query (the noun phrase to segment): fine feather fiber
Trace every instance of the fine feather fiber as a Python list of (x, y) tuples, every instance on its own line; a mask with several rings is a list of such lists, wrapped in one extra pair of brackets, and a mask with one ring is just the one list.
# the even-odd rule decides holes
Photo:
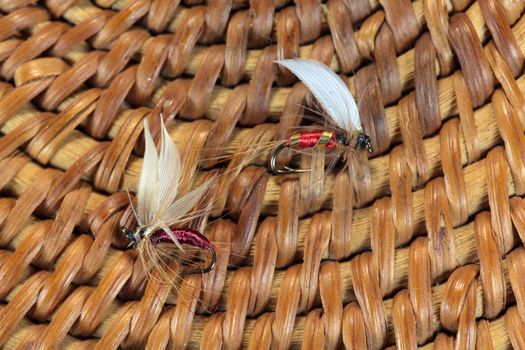
[(144, 125), (145, 149), (143, 163), (137, 193), (137, 208), (136, 213), (139, 226), (144, 227), (150, 226), (154, 223), (159, 207), (160, 182), (159, 175), (159, 161), (154, 142), (146, 119)]
[(362, 133), (362, 128), (358, 108), (354, 99), (344, 81), (338, 75), (325, 65), (315, 60), (301, 59), (288, 59), (275, 61), (289, 70), (293, 73), (303, 82), (312, 93), (336, 125), (348, 132), (356, 131)]
[(182, 172), (180, 155), (176, 146), (172, 140), (161, 117), (161, 139), (159, 157), (159, 178), (160, 182), (159, 205), (158, 212), (160, 218), (163, 214), (175, 200), (177, 194)]
[(169, 226), (185, 220), (191, 219), (191, 216), (186, 215), (202, 198), (205, 194), (209, 188), (213, 180), (211, 179), (181, 197), (171, 204), (161, 216), (160, 220), (164, 225)]

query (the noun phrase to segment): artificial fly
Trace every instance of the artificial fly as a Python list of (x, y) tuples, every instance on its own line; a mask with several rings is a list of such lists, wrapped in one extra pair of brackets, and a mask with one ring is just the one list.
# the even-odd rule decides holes
[(276, 174), (300, 173), (310, 171), (305, 169), (295, 169), (287, 166), (277, 167), (277, 157), (285, 148), (302, 149), (323, 146), (328, 149), (333, 149), (338, 146), (349, 147), (353, 144), (356, 149), (367, 149), (371, 154), (373, 150), (370, 138), (363, 131), (359, 116), (358, 108), (355, 101), (343, 80), (329, 68), (321, 63), (313, 60), (299, 59), (276, 60), (276, 62), (289, 70), (299, 78), (313, 94), (333, 123), (335, 131), (325, 130), (319, 130), (298, 132), (291, 135), (283, 142), (278, 145), (272, 154), (270, 161), (271, 170)]
[[(181, 180), (182, 172), (180, 155), (175, 144), (167, 131), (161, 117), (161, 128), (160, 150), (158, 154), (146, 119), (144, 123), (145, 153), (136, 198), (136, 209), (132, 206), (137, 224), (136, 229), (131, 230), (126, 227), (121, 227), (121, 231), (129, 241), (129, 246), (137, 249), (143, 262), (152, 267), (167, 266), (166, 261), (159, 261), (155, 259), (171, 259), (179, 253), (184, 253), (183, 245), (188, 245), (210, 253), (210, 262), (206, 267), (185, 271), (184, 275), (210, 272), (214, 268), (217, 260), (216, 252), (211, 242), (197, 230), (179, 226), (184, 222), (192, 218), (190, 211), (203, 197), (210, 187), (211, 181), (206, 182), (183, 196), (178, 196), (178, 188)], [(149, 258), (155, 261), (145, 261)], [(163, 249), (154, 249), (159, 246)]]

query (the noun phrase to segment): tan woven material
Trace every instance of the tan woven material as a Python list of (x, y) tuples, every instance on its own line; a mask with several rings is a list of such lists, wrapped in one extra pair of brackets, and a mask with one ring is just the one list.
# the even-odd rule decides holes
[[(150, 349), (181, 348), (224, 349), (348, 348), (525, 349), (525, 147), (525, 80), (522, 76), (525, 58), (525, 0), (295, 0), (128, 0), (0, 0), (0, 245), (0, 344), (7, 349)], [(157, 114), (159, 105), (177, 115), (167, 125), (187, 164), (182, 190), (215, 175), (226, 174), (213, 189), (214, 207), (206, 233), (219, 248), (219, 261), (213, 273), (185, 277), (178, 292), (146, 275), (134, 249), (129, 249), (118, 228), (131, 219), (126, 189), (135, 190), (142, 163), (142, 120)], [(276, 58), (315, 58), (343, 75), (359, 104), (364, 131), (372, 138), (375, 154), (350, 161), (350, 172), (341, 166), (325, 172), (322, 155), (304, 159), (313, 172), (299, 176), (271, 176), (267, 169), (268, 149), (231, 177), (224, 163), (217, 164), (212, 158), (228, 156), (231, 166), (244, 163), (246, 145), (281, 140), (300, 119), (310, 98), (305, 87), (273, 63)]]

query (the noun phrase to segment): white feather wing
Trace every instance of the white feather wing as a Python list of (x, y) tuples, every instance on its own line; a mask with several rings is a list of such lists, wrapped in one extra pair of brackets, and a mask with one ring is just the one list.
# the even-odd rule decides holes
[(159, 195), (159, 201), (158, 216), (162, 217), (164, 212), (172, 205), (177, 195), (182, 172), (181, 165), (180, 155), (161, 118), (161, 137), (158, 168), (160, 182)]
[(202, 184), (198, 187), (189, 192), (183, 196), (179, 198), (172, 204), (167, 209), (162, 215), (159, 219), (164, 226), (170, 226), (174, 224), (183, 220), (188, 219), (188, 213), (202, 198), (206, 193), (210, 186), (213, 180), (213, 179)]
[(145, 151), (143, 164), (137, 194), (137, 213), (139, 225), (148, 228), (146, 235), (153, 233), (157, 227), (164, 229), (175, 243), (179, 244), (175, 237), (168, 227), (187, 218), (188, 213), (202, 198), (211, 185), (211, 179), (180, 198), (176, 199), (182, 173), (180, 155), (163, 122), (161, 120), (161, 138), (159, 156), (157, 154), (155, 146), (147, 121), (144, 121)]
[(362, 128), (358, 108), (354, 99), (344, 81), (334, 72), (329, 68), (318, 61), (303, 59), (288, 59), (286, 60), (280, 60), (276, 62), (288, 69), (300, 79), (314, 95), (325, 111), (339, 127), (349, 132), (354, 131), (362, 132)]
[(137, 194), (137, 207), (136, 211), (137, 215), (137, 220), (140, 226), (149, 226), (154, 223), (158, 212), (159, 204), (159, 191), (160, 187), (159, 174), (159, 161), (153, 139), (147, 122), (145, 119), (144, 124), (145, 150)]

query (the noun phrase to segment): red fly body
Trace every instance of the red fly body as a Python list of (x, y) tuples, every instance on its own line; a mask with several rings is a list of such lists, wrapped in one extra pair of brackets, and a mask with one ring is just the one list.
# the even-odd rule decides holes
[(300, 148), (310, 148), (318, 146), (323, 146), (326, 148), (331, 149), (335, 148), (339, 145), (348, 145), (347, 141), (345, 136), (332, 131), (315, 130), (317, 131), (307, 131), (295, 133), (289, 136), (285, 142), (287, 147)]

